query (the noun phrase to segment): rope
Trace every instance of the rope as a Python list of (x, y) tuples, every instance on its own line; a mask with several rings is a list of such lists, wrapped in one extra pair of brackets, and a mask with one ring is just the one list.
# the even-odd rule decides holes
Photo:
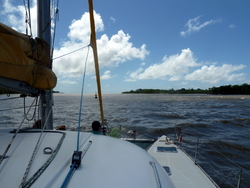
[(27, 4), (26, 5), (25, 0), (23, 0), (24, 8), (25, 6), (26, 17), (25, 21), (26, 25), (26, 35), (28, 35), (28, 31), (27, 24), (29, 26), (31, 38), (32, 36), (31, 21), (30, 6), (30, 0), (27, 0)]
[[(59, 8), (58, 10), (59, 4), (59, 0), (57, 0), (56, 7), (56, 8), (53, 7), (53, 10), (55, 10), (54, 15), (52, 18), (53, 19), (54, 17), (54, 26), (53, 33), (51, 49), (51, 58), (49, 59), (52, 59), (53, 55), (54, 48), (55, 38), (57, 22), (58, 19), (59, 21)], [(56, 4), (54, 3), (52, 3), (52, 5)]]
[[(59, 150), (66, 135), (66, 133), (57, 131), (45, 131), (43, 132), (50, 133), (59, 133), (63, 135), (58, 143), (58, 144), (55, 149), (52, 153), (49, 159), (47, 159), (43, 165), (34, 173), (32, 177), (31, 177), (24, 183), (22, 188), (27, 188), (31, 187), (31, 186), (40, 176), (46, 169), (50, 164), (53, 160), (57, 154)], [(22, 130), (18, 133), (38, 133), (38, 131), (24, 131)]]
[(39, 137), (36, 145), (34, 149), (31, 157), (25, 172), (21, 183), (19, 187), (23, 187), (24, 184), (28, 175), (30, 168), (32, 164), (34, 158), (37, 152), (40, 142), (42, 136), (45, 128), (47, 124), (48, 118), (50, 115), (52, 110), (50, 110), (47, 118), (45, 122), (42, 130)]
[[(89, 47), (90, 47), (88, 44), (88, 49), (86, 58), (85, 63), (85, 64), (82, 80), (82, 87), (81, 91), (80, 106), (79, 112), (78, 127), (76, 148), (76, 151), (79, 151), (80, 135), (80, 128), (81, 118), (82, 108), (83, 94), (85, 79), (87, 63), (88, 56), (89, 52)], [(76, 162), (74, 162), (71, 166), (69, 171), (67, 175), (64, 180), (64, 181), (61, 186), (61, 188), (63, 188), (67, 187), (68, 184), (77, 167)]]
[[(75, 166), (76, 166), (76, 162), (74, 162), (71, 167), (61, 187), (62, 188), (68, 187), (67, 186), (68, 184), (70, 179), (74, 173), (76, 169)], [(92, 140), (91, 142), (90, 140), (86, 147), (83, 151), (81, 158), (82, 159), (91, 145), (92, 144)], [(91, 135), (86, 139), (87, 140)]]
[[(81, 50), (85, 48), (90, 46), (91, 45), (86, 45), (88, 46), (85, 46), (70, 52), (57, 57), (53, 58), (53, 60), (59, 59), (60, 58), (71, 54)], [(89, 53), (88, 51), (87, 53)]]
[(30, 33), (32, 37), (32, 31), (31, 20), (30, 7), (30, 0), (28, 0), (28, 8), (29, 20), (29, 24), (28, 22), (30, 29)]
[[(24, 123), (25, 117), (24, 117), (21, 123), (17, 129), (11, 140), (3, 154), (1, 158), (0, 159), (0, 166), (2, 162), (8, 151), (12, 144), (14, 140), (22, 125)], [(28, 111), (29, 112), (31, 108), (32, 107), (30, 107)], [(31, 106), (32, 106), (34, 102), (34, 100), (32, 104)]]
[[(52, 17), (51, 16), (50, 20), (46, 25), (43, 31), (42, 32), (42, 33), (46, 31), (48, 28), (48, 26), (50, 26), (53, 19), (53, 17), (54, 19), (59, 11), (59, 10), (57, 7), (56, 10)], [(59, 0), (57, 2), (57, 6), (58, 8)]]
[(30, 119), (27, 117), (28, 113), (26, 113), (25, 101), (26, 97), (24, 97), (24, 108), (23, 106), (24, 110), (24, 114), (25, 118), (29, 121), (33, 120), (35, 116), (37, 108), (35, 108), (39, 105), (37, 105), (38, 99), (38, 97), (37, 97), (33, 100), (36, 101), (36, 104), (34, 105), (35, 107), (32, 117)]
[(67, 186), (69, 182), (69, 181), (74, 173), (76, 169), (75, 167), (76, 163), (77, 162), (74, 162), (71, 167), (66, 177), (65, 178), (63, 183), (60, 188), (64, 188), (67, 187)]

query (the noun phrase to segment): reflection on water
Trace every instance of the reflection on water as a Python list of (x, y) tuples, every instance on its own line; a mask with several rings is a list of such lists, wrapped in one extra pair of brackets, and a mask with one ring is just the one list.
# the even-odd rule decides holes
[[(250, 174), (250, 120), (249, 116), (250, 106), (250, 96), (242, 96), (236, 95), (232, 96), (210, 95), (174, 95), (152, 94), (105, 94), (103, 98), (104, 113), (106, 121), (112, 126), (120, 126), (135, 130), (140, 133), (156, 137), (166, 134), (170, 136), (174, 136), (175, 126), (181, 126), (183, 133), (183, 146), (192, 156), (196, 146), (196, 141), (198, 136), (204, 144), (209, 144), (222, 152), (226, 156), (239, 165), (243, 167)], [(68, 128), (73, 128), (78, 126), (80, 95), (74, 94), (54, 94), (54, 126), (64, 125)], [(94, 94), (84, 96), (83, 100), (81, 125), (88, 131), (93, 120), (100, 120), (100, 116), (98, 99), (95, 99)], [(17, 127), (24, 116), (23, 109), (1, 111), (1, 122), (0, 127)], [(222, 161), (220, 161), (210, 148), (205, 147), (202, 151), (205, 155), (209, 156), (209, 160), (213, 161), (218, 169), (225, 169), (226, 172), (230, 171), (234, 176), (236, 170), (230, 167)], [(7, 101), (1, 101), (1, 109), (9, 109), (23, 107), (23, 99), (15, 99)], [(244, 187), (250, 187), (250, 177), (245, 174), (244, 183)], [(26, 99), (26, 106), (31, 105), (32, 99)], [(25, 126), (32, 126), (32, 122), (25, 121)], [(213, 178), (217, 178), (217, 182), (221, 180), (218, 176)], [(224, 183), (220, 183), (221, 187), (225, 187)], [(0, 99), (7, 97), (1, 95)], [(32, 110), (30, 118), (34, 110)]]

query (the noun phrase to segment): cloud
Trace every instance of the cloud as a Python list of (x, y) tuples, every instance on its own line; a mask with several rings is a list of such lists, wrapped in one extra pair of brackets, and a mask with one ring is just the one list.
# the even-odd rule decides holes
[(225, 64), (221, 66), (210, 65), (212, 66), (202, 66), (200, 69), (196, 70), (192, 73), (188, 74), (185, 76), (185, 80), (197, 80), (201, 82), (213, 84), (219, 83), (221, 81), (227, 81), (231, 82), (236, 81), (241, 81), (245, 79), (245, 74), (241, 73), (237, 74), (234, 74), (233, 72), (241, 70), (247, 66), (243, 65), (235, 65)]
[[(68, 38), (71, 40), (66, 41), (64, 45), (79, 43), (88, 44), (90, 40), (90, 38), (88, 37), (90, 33), (89, 12), (88, 14), (87, 12), (83, 14), (81, 18), (77, 20), (75, 19), (74, 19), (69, 27)], [(95, 26), (96, 32), (99, 32), (104, 30), (104, 25), (102, 20), (100, 14), (98, 14), (94, 11), (95, 22)]]
[[(149, 53), (144, 43), (140, 48), (134, 47), (130, 40), (130, 36), (126, 34), (121, 30), (109, 38), (105, 33), (97, 41), (98, 54), (99, 64), (100, 69), (107, 67), (114, 67), (119, 66), (120, 63), (134, 59), (139, 59), (143, 60)], [(60, 56), (69, 52), (83, 47), (89, 44), (90, 35), (89, 20), (89, 13), (84, 13), (80, 20), (73, 20), (71, 25), (69, 27), (68, 39), (64, 41), (59, 49), (54, 49), (54, 57)], [(54, 69), (57, 75), (66, 75), (70, 77), (78, 77), (82, 74), (83, 70), (83, 65), (85, 62), (87, 55), (87, 48), (83, 50), (70, 55), (66, 56), (54, 61)], [(94, 74), (94, 63), (92, 49), (89, 49), (89, 53), (87, 61), (87, 74)], [(104, 25), (101, 16), (94, 11), (96, 30), (100, 32), (104, 30)]]
[(116, 19), (115, 18), (111, 16), (110, 19), (114, 24), (116, 21)]
[(128, 81), (136, 80), (149, 79), (166, 79), (166, 77), (170, 77), (171, 82), (172, 81), (176, 80), (180, 80), (185, 73), (188, 73), (190, 67), (195, 67), (200, 65), (197, 63), (191, 50), (189, 48), (187, 49), (183, 49), (181, 53), (182, 54), (179, 54), (173, 55), (169, 57), (165, 56), (162, 61), (161, 63), (155, 64), (154, 64), (150, 66), (144, 70), (141, 68), (133, 72), (129, 73), (129, 78), (125, 79)]
[[(13, 5), (10, 0), (4, 0), (2, 7), (3, 7), (2, 12), (1, 10), (0, 15), (4, 15), (5, 16), (1, 16), (1, 22), (9, 24), (7, 25), (18, 31), (24, 33), (26, 32), (26, 24), (25, 22), (26, 18), (25, 11), (25, 7), (21, 5)], [(30, 17), (30, 22), (32, 26), (32, 34), (33, 32), (34, 36), (37, 36), (37, 12), (36, 0), (32, 0), (34, 1), (31, 1), (30, 9), (31, 19)], [(31, 32), (27, 33), (30, 34), (30, 33)]]
[(222, 21), (221, 20), (221, 19), (206, 21), (205, 22), (201, 24), (199, 21), (199, 20), (201, 16), (198, 16), (198, 17), (191, 19), (189, 19), (187, 23), (184, 25), (188, 28), (187, 29), (186, 31), (182, 31), (181, 30), (180, 35), (184, 37), (195, 32), (198, 32), (203, 28), (209, 25), (214, 24)]
[(137, 69), (137, 70), (133, 72), (129, 72), (127, 73), (129, 76), (129, 78), (126, 78), (125, 81), (133, 82), (134, 81), (138, 80), (139, 75), (143, 72), (143, 68), (141, 68)]
[(103, 80), (107, 80), (112, 78), (111, 73), (111, 71), (107, 70), (109, 71), (105, 71), (104, 73), (105, 74), (101, 76), (102, 81)]
[[(204, 83), (215, 84), (221, 81), (235, 82), (236, 81), (244, 81), (246, 75), (242, 73), (234, 73), (235, 71), (239, 71), (245, 68), (247, 66), (240, 64), (242, 65), (236, 65), (224, 64), (221, 66), (216, 66), (216, 63), (209, 63), (211, 65), (206, 65), (207, 63), (198, 63), (194, 56), (193, 52), (189, 49), (183, 49), (181, 53), (167, 57), (167, 56), (164, 57), (161, 63), (154, 64), (145, 69), (141, 67), (137, 70), (128, 72), (125, 81), (132, 81), (152, 79), (164, 79), (170, 81), (181, 81), (187, 83), (187, 81), (196, 81)], [(196, 68), (196, 70), (192, 69)]]
[(58, 80), (61, 81), (59, 82), (65, 84), (74, 85), (78, 83), (75, 81), (70, 80), (66, 79), (67, 80), (61, 80), (62, 79)]
[(234, 24), (232, 24), (228, 26), (230, 27), (228, 28), (234, 29), (236, 26)]

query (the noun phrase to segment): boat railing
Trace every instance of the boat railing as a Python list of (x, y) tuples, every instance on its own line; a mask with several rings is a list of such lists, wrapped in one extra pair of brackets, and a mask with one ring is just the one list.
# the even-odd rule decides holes
[(248, 187), (250, 178), (250, 173), (241, 166), (231, 160), (225, 155), (219, 151), (210, 143), (205, 140), (198, 138), (196, 142), (191, 141), (179, 142), (177, 139), (175, 143), (193, 160), (195, 164), (203, 170), (208, 176), (212, 180), (220, 187), (226, 187), (239, 188)]

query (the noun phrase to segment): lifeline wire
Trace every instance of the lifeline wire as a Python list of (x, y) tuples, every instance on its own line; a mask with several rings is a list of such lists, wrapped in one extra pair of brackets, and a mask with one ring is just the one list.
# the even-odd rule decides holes
[(6, 100), (19, 99), (21, 97), (11, 97), (13, 98), (8, 98), (0, 99), (0, 101)]
[[(12, 108), (0, 110), (1, 111), (15, 110), (18, 109), (23, 109), (25, 107), (15, 107), (17, 108)], [(28, 107), (35, 107), (40, 105), (33, 105), (31, 106), (25, 106)]]
[[(21, 127), (23, 123), (26, 118), (24, 117), (21, 123), (17, 129), (10, 142), (2, 156), (1, 158), (0, 156), (0, 166), (2, 162), (7, 153), (13, 142), (15, 138)], [(29, 109), (27, 113), (28, 113), (33, 105), (33, 104), (35, 100), (34, 100)]]
[[(78, 122), (78, 126), (77, 141), (77, 145), (76, 150), (79, 151), (79, 147), (80, 131), (81, 113), (82, 109), (82, 102), (83, 96), (84, 84), (86, 72), (87, 62), (89, 51), (90, 44), (89, 46), (88, 44), (88, 49), (86, 58), (85, 63), (84, 74), (83, 72), (82, 86), (80, 102), (79, 117)], [(67, 175), (64, 180), (64, 181), (61, 186), (61, 188), (63, 188), (67, 187), (68, 183), (76, 169), (75, 166), (76, 168), (76, 160), (71, 166), (69, 171)]]

